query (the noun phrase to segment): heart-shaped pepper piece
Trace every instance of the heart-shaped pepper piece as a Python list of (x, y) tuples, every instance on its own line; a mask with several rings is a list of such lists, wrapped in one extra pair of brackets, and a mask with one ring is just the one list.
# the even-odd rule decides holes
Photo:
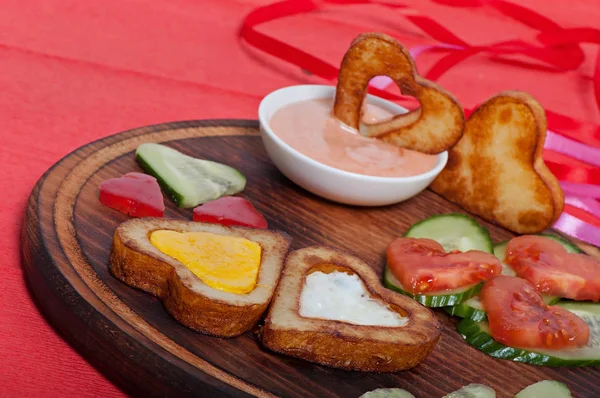
[(257, 211), (250, 201), (241, 197), (228, 196), (208, 202), (195, 208), (193, 212), (193, 220), (198, 222), (215, 223), (221, 224), (227, 226), (236, 225), (263, 229), (268, 227), (267, 222), (262, 214)]
[(109, 207), (134, 217), (163, 217), (165, 208), (163, 196), (157, 180), (153, 177), (142, 173), (130, 172), (121, 177), (107, 180), (102, 183), (99, 188), (100, 193), (99, 196), (100, 202)]

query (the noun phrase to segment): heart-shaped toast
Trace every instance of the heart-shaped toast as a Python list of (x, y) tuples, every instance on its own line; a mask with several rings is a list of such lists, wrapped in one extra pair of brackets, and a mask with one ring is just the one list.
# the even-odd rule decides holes
[[(358, 36), (353, 42), (343, 58), (339, 74), (333, 112), (334, 117), (368, 137), (375, 137), (401, 147), (429, 154), (444, 152), (460, 139), (464, 126), (464, 111), (454, 96), (435, 83), (421, 77), (418, 73), (413, 59), (407, 50), (394, 39), (381, 33), (366, 33)], [(403, 94), (414, 96), (420, 103), (420, 108), (404, 114), (396, 115), (392, 119), (374, 124), (366, 124), (361, 128), (363, 105), (369, 82), (372, 78), (382, 75), (390, 77), (398, 86)]]
[[(114, 234), (109, 263), (111, 273), (118, 279), (131, 286), (152, 294), (162, 299), (165, 308), (177, 321), (194, 330), (207, 334), (220, 337), (233, 337), (250, 330), (255, 326), (268, 306), (280, 277), (282, 266), (290, 244), (290, 239), (282, 233), (263, 229), (253, 229), (162, 218), (130, 219), (119, 225)], [(215, 281), (214, 274), (204, 282), (192, 268), (160, 250), (151, 242), (152, 235), (157, 232), (198, 233), (211, 237), (232, 238), (260, 246), (259, 266), (254, 287), (248, 293), (241, 294), (213, 287)], [(207, 264), (221, 262), (221, 269), (226, 267), (225, 261), (214, 261), (215, 250), (219, 245), (210, 243), (207, 247), (211, 253), (199, 253), (199, 258), (208, 257)], [(232, 259), (231, 248), (236, 246), (226, 242), (223, 258)], [(229, 274), (226, 282), (230, 285), (235, 283)], [(198, 239), (196, 234), (192, 239)]]
[(564, 207), (564, 195), (556, 178), (545, 165), (542, 155), (547, 125), (544, 111), (540, 104), (529, 94), (515, 91), (506, 91), (493, 96), (475, 110), (466, 122), (464, 133), (459, 142), (449, 150), (448, 164), (431, 185), (431, 189), (470, 212), (486, 220), (521, 234), (540, 232), (549, 227), (558, 219)]
[(422, 361), (432, 351), (440, 336), (440, 326), (438, 320), (430, 310), (407, 297), (384, 288), (374, 270), (359, 258), (327, 247), (308, 247), (290, 253), (264, 325), (261, 332), (261, 342), (267, 349), (331, 367), (361, 371), (391, 372), (412, 368)]

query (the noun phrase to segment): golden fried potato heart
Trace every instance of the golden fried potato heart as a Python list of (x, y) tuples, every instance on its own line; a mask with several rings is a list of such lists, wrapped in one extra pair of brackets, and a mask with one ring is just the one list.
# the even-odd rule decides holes
[[(414, 61), (406, 49), (391, 37), (377, 33), (360, 34), (353, 42), (342, 60), (338, 81), (333, 112), (334, 117), (368, 137), (374, 137), (404, 148), (431, 154), (443, 152), (453, 146), (462, 136), (465, 121), (463, 109), (453, 95), (434, 83), (425, 79), (418, 75)], [(361, 130), (360, 123), (362, 116), (362, 104), (367, 92), (369, 82), (374, 76), (389, 76), (399, 87), (402, 93), (413, 96), (420, 102), (420, 108), (376, 124), (366, 124)]]
[(540, 104), (526, 92), (506, 91), (493, 96), (477, 108), (467, 120), (463, 136), (450, 151), (447, 165), (429, 188), (468, 211), (496, 224), (520, 234), (536, 233), (550, 227), (560, 216), (564, 205), (564, 195), (556, 178), (545, 165), (542, 155), (547, 125), (544, 111)]

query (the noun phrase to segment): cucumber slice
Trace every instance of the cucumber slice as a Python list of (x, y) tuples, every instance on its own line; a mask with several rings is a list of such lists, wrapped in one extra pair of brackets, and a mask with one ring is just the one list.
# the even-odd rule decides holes
[(467, 343), (492, 357), (535, 365), (548, 366), (564, 366), (575, 367), (600, 365), (600, 305), (587, 302), (569, 302), (555, 304), (574, 313), (583, 319), (590, 327), (590, 336), (587, 347), (559, 350), (538, 350), (532, 351), (523, 349), (508, 347), (494, 340), (490, 334), (489, 327), (486, 322), (476, 322), (470, 319), (462, 319), (457, 326), (458, 331)]
[(458, 390), (446, 395), (441, 398), (495, 398), (496, 394), (495, 390), (485, 385), (479, 384), (470, 384), (465, 386)]
[(421, 304), (428, 307), (442, 307), (451, 306), (462, 302), (472, 297), (478, 293), (482, 286), (482, 282), (477, 284), (454, 290), (441, 292), (439, 292), (444, 294), (413, 294), (405, 290), (401, 284), (393, 274), (387, 265), (384, 271), (384, 278), (383, 283), (385, 287), (412, 298)]
[(358, 398), (415, 398), (415, 396), (409, 392), (403, 389), (397, 388), (382, 388), (376, 389), (363, 394)]
[(146, 143), (139, 146), (136, 151), (136, 159), (145, 172), (155, 177), (168, 196), (181, 208), (190, 208), (224, 196), (231, 195), (241, 192), (245, 188), (246, 182), (245, 176), (235, 169), (229, 166), (215, 162), (191, 157), (169, 147), (153, 143)]
[(404, 237), (421, 238), (428, 238), (436, 241), (442, 245), (446, 251), (457, 250), (461, 251), (476, 250), (493, 253), (493, 246), (489, 231), (482, 226), (474, 219), (464, 214), (456, 213), (448, 213), (429, 217), (415, 224), (405, 233)]
[(586, 253), (578, 247), (578, 246), (571, 242), (559, 236), (550, 234), (539, 234), (539, 236), (543, 236), (551, 239), (563, 245), (567, 251), (567, 252), (572, 253)]
[(544, 380), (531, 385), (522, 390), (514, 396), (517, 398), (546, 398), (550, 397), (555, 398), (571, 398), (572, 396), (570, 391), (564, 383), (552, 380)]
[(515, 276), (516, 274), (513, 269), (506, 264), (504, 260), (506, 256), (506, 252), (508, 241), (504, 241), (495, 245), (493, 250), (493, 254), (501, 261), (502, 267), (502, 275)]

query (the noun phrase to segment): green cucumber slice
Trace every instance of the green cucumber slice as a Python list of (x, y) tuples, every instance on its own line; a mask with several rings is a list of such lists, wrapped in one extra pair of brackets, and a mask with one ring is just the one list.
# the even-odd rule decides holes
[(482, 226), (474, 219), (464, 214), (456, 213), (448, 213), (429, 217), (411, 226), (404, 236), (415, 238), (428, 238), (436, 241), (442, 245), (446, 251), (457, 250), (461, 251), (476, 250), (493, 253), (493, 246), (489, 231)]
[(522, 390), (514, 396), (517, 398), (550, 398), (548, 397), (557, 398), (571, 398), (572, 396), (570, 391), (564, 383), (552, 380), (544, 380), (531, 385)]
[(451, 306), (462, 302), (477, 294), (482, 287), (482, 283), (477, 284), (464, 287), (465, 288), (442, 292), (444, 294), (413, 294), (405, 290), (401, 284), (393, 274), (387, 265), (384, 271), (384, 278), (383, 283), (385, 287), (412, 298), (421, 304), (428, 307), (442, 307)]
[(575, 367), (600, 365), (600, 305), (587, 302), (560, 302), (556, 304), (574, 313), (583, 319), (590, 327), (590, 336), (588, 346), (580, 348), (559, 350), (538, 350), (532, 351), (523, 349), (508, 347), (494, 340), (491, 336), (487, 322), (476, 322), (470, 319), (462, 319), (457, 326), (458, 331), (467, 343), (492, 357), (535, 365), (548, 366), (562, 366)]
[(409, 392), (403, 389), (397, 388), (379, 388), (362, 394), (359, 398), (415, 398), (415, 396)]
[(481, 384), (477, 384), (473, 383), (463, 387), (460, 389), (444, 396), (443, 398), (495, 398), (496, 394), (495, 390), (485, 385)]
[(246, 182), (245, 176), (235, 169), (229, 166), (215, 162), (191, 157), (164, 145), (152, 143), (144, 143), (136, 149), (136, 159), (145, 172), (155, 177), (167, 195), (181, 208), (190, 208), (224, 196), (231, 195), (241, 192), (245, 188)]

